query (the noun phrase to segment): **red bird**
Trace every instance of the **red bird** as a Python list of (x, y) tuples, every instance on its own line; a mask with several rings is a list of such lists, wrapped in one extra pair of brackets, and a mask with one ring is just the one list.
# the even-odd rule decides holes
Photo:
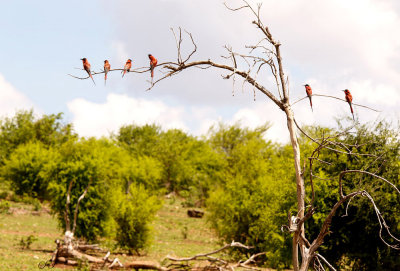
[(91, 66), (89, 62), (88, 62), (86, 58), (82, 58), (83, 66), (84, 69), (88, 74), (92, 80), (95, 85), (95, 82), (92, 76), (90, 68), (91, 68)]
[(350, 108), (353, 118), (354, 121), (354, 114), (352, 106), (352, 101), (353, 99), (351, 94), (349, 90), (348, 89), (344, 89), (346, 90), (343, 90), (345, 94), (345, 98), (346, 100), (349, 104)]
[(306, 93), (310, 101), (310, 105), (313, 112), (312, 101), (312, 91), (311, 87), (307, 84), (303, 86), (305, 86)]
[(110, 70), (110, 65), (108, 60), (105, 60), (104, 63), (105, 80), (105, 84), (106, 86), (107, 74)]
[(132, 60), (130, 59), (128, 59), (124, 67), (123, 74), (122, 76), (123, 78), (126, 72), (130, 72), (130, 71), (132, 64)]
[(148, 56), (150, 60), (150, 66), (151, 76), (153, 80), (154, 74), (154, 69), (157, 65), (157, 59), (153, 56), (150, 54), (148, 54)]

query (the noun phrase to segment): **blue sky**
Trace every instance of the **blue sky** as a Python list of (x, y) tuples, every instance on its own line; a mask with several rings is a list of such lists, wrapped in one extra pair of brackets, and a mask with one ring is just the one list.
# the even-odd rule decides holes
[[(96, 87), (90, 80), (80, 81), (66, 74), (83, 75), (80, 58), (87, 57), (95, 70), (100, 70), (104, 59), (109, 59), (113, 68), (122, 67), (127, 58), (132, 58), (134, 67), (148, 65), (147, 53), (153, 53), (161, 62), (176, 58), (175, 42), (169, 27), (182, 27), (193, 33), (199, 48), (194, 60), (211, 58), (218, 62), (225, 62), (220, 57), (224, 52), (223, 45), (231, 45), (236, 51), (247, 52), (243, 46), (257, 42), (260, 36), (251, 23), (252, 15), (244, 11), (234, 13), (225, 9), (221, 0), (165, 0), (133, 1), (124, 0), (106, 1), (18, 1), (3, 2), (0, 19), (2, 41), (0, 45), (0, 98), (0, 116), (12, 115), (16, 109), (34, 108), (36, 112), (46, 114), (64, 112), (66, 120), (74, 123), (76, 131), (84, 136), (101, 136), (117, 129), (121, 124), (155, 122), (167, 128), (177, 127), (197, 135), (205, 132), (210, 125), (221, 120), (230, 123), (240, 120), (243, 125), (253, 127), (269, 121), (274, 124), (269, 134), (270, 138), (281, 141), (287, 140), (283, 114), (260, 93), (254, 103), (252, 88), (246, 87), (242, 90), (238, 84), (232, 97), (232, 81), (221, 80), (220, 71), (210, 71), (188, 70), (169, 80), (162, 82), (151, 91), (146, 92), (148, 76), (131, 74), (122, 79), (117, 71), (111, 74), (108, 84), (104, 88), (102, 77), (96, 76)], [(276, 38), (281, 41), (286, 72), (290, 77), (292, 101), (305, 95), (302, 84), (310, 82), (315, 92), (342, 97), (341, 89), (348, 88), (353, 92), (354, 101), (382, 110), (381, 115), (358, 108), (356, 111), (362, 122), (379, 118), (398, 119), (400, 111), (400, 37), (396, 34), (400, 25), (400, 6), (395, 0), (364, 0), (344, 1), (296, 0), (290, 1), (264, 0), (262, 16)], [(295, 112), (300, 123), (331, 125), (334, 121), (334, 117), (348, 114), (346, 104), (316, 98), (313, 115), (305, 103), (295, 106)], [(274, 85), (266, 72), (261, 81), (273, 91)], [(240, 0), (227, 1), (232, 5), (237, 5)], [(156, 77), (162, 75), (156, 70)]]
[(102, 7), (98, 5), (98, 1), (10, 1), (2, 5), (2, 14), (0, 22), (3, 26), (0, 30), (1, 37), (8, 37), (2, 40), (0, 55), (2, 65), (0, 72), (10, 83), (29, 98), (35, 105), (46, 113), (53, 113), (62, 111), (67, 112), (66, 101), (78, 96), (93, 99), (100, 99), (96, 94), (84, 84), (77, 84), (65, 75), (70, 72), (76, 72), (72, 67), (81, 67), (80, 58), (85, 56), (100, 60), (110, 51), (110, 44), (107, 40), (112, 32), (111, 20)]

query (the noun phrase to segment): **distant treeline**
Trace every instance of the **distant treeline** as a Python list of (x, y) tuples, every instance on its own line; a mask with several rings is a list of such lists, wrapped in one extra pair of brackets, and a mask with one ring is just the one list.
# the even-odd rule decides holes
[[(115, 239), (121, 248), (133, 252), (145, 248), (151, 235), (149, 224), (162, 203), (162, 195), (173, 193), (185, 199), (186, 206), (206, 207), (209, 225), (215, 229), (221, 240), (228, 242), (235, 240), (255, 247), (252, 252), (267, 251), (264, 261), (265, 266), (281, 269), (291, 266), (291, 235), (281, 232), (281, 225), (287, 224), (288, 211), (296, 212), (296, 192), (292, 149), (290, 145), (284, 145), (265, 140), (269, 127), (268, 123), (255, 129), (242, 128), (238, 125), (229, 126), (222, 124), (210, 128), (209, 132), (200, 139), (177, 129), (163, 130), (157, 125), (138, 126), (133, 124), (121, 127), (119, 131), (107, 138), (83, 138), (75, 133), (72, 125), (64, 122), (61, 114), (36, 117), (33, 111), (19, 111), (14, 117), (2, 119), (0, 123), (0, 178), (15, 195), (48, 201), (62, 228), (65, 229), (64, 214), (68, 184), (72, 180), (70, 215), (74, 210), (77, 199), (90, 182), (88, 193), (80, 205), (76, 235), (90, 241), (104, 236)], [(376, 156), (357, 156), (321, 151), (319, 159), (328, 163), (315, 163), (313, 168), (317, 213), (306, 223), (307, 235), (315, 237), (326, 215), (339, 198), (338, 187), (338, 172), (347, 169), (367, 169), (390, 180), (400, 187), (400, 149), (399, 130), (384, 121), (373, 124), (355, 126), (351, 133), (344, 133), (339, 140), (360, 152), (378, 155), (384, 162), (377, 162)], [(352, 200), (345, 217), (345, 207), (340, 209), (333, 220), (330, 234), (321, 248), (322, 253), (341, 270), (400, 270), (399, 252), (388, 248), (379, 238), (379, 225), (370, 202), (362, 197)], [(369, 177), (355, 174), (346, 176), (345, 182), (348, 188), (366, 187), (376, 201), (389, 225), (397, 227), (390, 230), (400, 235), (400, 198), (385, 184)], [(313, 127), (302, 128), (315, 137), (331, 135), (341, 129), (339, 124), (337, 128)], [(306, 161), (316, 146), (305, 137), (301, 137), (302, 161)], [(305, 165), (304, 177), (308, 188), (310, 169)]]

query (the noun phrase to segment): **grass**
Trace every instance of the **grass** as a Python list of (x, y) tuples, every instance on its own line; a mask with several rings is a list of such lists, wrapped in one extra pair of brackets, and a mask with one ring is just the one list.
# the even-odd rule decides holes
[(172, 199), (168, 199), (165, 203), (162, 209), (158, 212), (156, 221), (153, 224), (155, 235), (155, 239), (149, 251), (154, 256), (160, 259), (164, 257), (168, 254), (172, 256), (189, 256), (203, 252), (207, 252), (217, 248), (217, 240), (216, 236), (205, 223), (205, 219), (191, 218), (187, 217), (187, 208), (182, 207), (181, 201)]
[[(14, 210), (14, 214), (0, 214), (0, 270), (38, 270), (38, 262), (49, 259), (52, 252), (55, 248), (54, 240), (63, 236), (57, 228), (57, 222), (48, 213), (42, 212), (38, 215), (33, 215), (32, 206), (11, 202), (11, 206)], [(22, 237), (25, 241), (31, 234), (38, 239), (31, 244), (30, 249), (23, 249), (19, 246)], [(63, 270), (55, 268), (54, 270)]]
[[(38, 270), (38, 262), (49, 259), (55, 247), (54, 240), (63, 237), (62, 231), (58, 229), (56, 219), (46, 212), (46, 208), (39, 213), (34, 211), (32, 206), (22, 203), (11, 202), (12, 214), (0, 214), (0, 270)], [(216, 235), (206, 226), (205, 219), (189, 218), (186, 213), (188, 208), (182, 207), (182, 200), (171, 198), (173, 199), (165, 199), (164, 205), (157, 215), (156, 219), (153, 223), (154, 237), (152, 244), (142, 256), (129, 256), (122, 253), (116, 255), (123, 262), (138, 260), (155, 260), (160, 262), (166, 255), (181, 257), (188, 256), (203, 252), (208, 252), (218, 248)], [(33, 242), (29, 249), (22, 249), (19, 244), (22, 237), (24, 240), (31, 235), (35, 236), (38, 240)], [(59, 268), (55, 268), (51, 270), (64, 270)]]

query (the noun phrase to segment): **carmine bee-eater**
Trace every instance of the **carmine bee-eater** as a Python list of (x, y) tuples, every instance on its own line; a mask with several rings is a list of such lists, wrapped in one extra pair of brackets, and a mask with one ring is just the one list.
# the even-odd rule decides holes
[(154, 73), (154, 69), (157, 65), (157, 59), (153, 56), (150, 54), (148, 54), (148, 56), (150, 60), (150, 65), (151, 77), (153, 81)]
[(128, 59), (124, 67), (123, 74), (122, 76), (123, 78), (126, 72), (130, 72), (130, 71), (132, 64), (132, 60), (130, 59)]
[(353, 99), (351, 94), (349, 90), (348, 89), (344, 89), (346, 90), (343, 90), (345, 94), (345, 98), (346, 100), (349, 104), (350, 108), (353, 118), (354, 121), (354, 115), (352, 105), (352, 101)]
[(105, 80), (105, 84), (106, 86), (107, 74), (110, 70), (110, 65), (108, 60), (105, 60), (104, 63)]
[(82, 58), (83, 66), (84, 69), (88, 74), (92, 80), (95, 85), (95, 82), (92, 76), (90, 68), (91, 68), (91, 66), (87, 59), (86, 58)]
[(312, 91), (311, 87), (307, 84), (303, 85), (305, 86), (306, 93), (310, 101), (310, 105), (313, 112), (312, 101)]

